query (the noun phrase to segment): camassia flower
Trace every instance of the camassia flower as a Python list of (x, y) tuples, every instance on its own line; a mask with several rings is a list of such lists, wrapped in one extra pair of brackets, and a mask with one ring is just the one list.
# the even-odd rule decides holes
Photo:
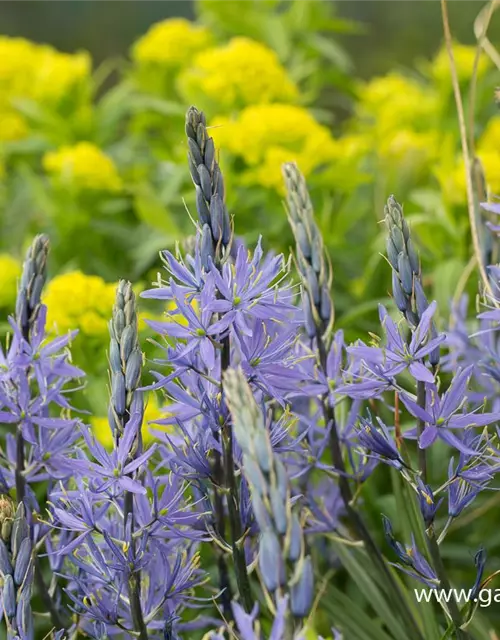
[(418, 325), (412, 333), (410, 344), (405, 341), (398, 328), (383, 306), (379, 307), (380, 320), (386, 334), (387, 342), (384, 348), (361, 346), (348, 347), (348, 351), (352, 356), (364, 360), (367, 364), (374, 363), (381, 367), (386, 377), (394, 377), (407, 369), (416, 380), (430, 383), (434, 382), (434, 377), (430, 370), (421, 362), (425, 356), (429, 354), (445, 340), (445, 335), (430, 339), (430, 334), (432, 327), (432, 318), (436, 310), (436, 302), (432, 302), (423, 313)]
[[(469, 427), (478, 427), (485, 426), (500, 420), (500, 413), (480, 413), (479, 411), (467, 412), (463, 409), (466, 402), (466, 393), (472, 373), (473, 365), (457, 372), (450, 386), (441, 397), (437, 388), (434, 384), (426, 384), (426, 404), (425, 409), (406, 394), (402, 394), (402, 400), (410, 413), (425, 423), (425, 428), (419, 440), (419, 447), (425, 449), (432, 445), (438, 437), (445, 441), (446, 443), (464, 453), (476, 453), (466, 443), (453, 433), (453, 429), (465, 429)], [(414, 437), (415, 430), (405, 432), (405, 437)]]

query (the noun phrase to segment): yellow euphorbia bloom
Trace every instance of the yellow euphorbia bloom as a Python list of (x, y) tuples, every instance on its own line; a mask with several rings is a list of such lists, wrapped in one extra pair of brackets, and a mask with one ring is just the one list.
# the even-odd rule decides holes
[(25, 99), (53, 105), (69, 94), (76, 85), (89, 77), (91, 70), (91, 59), (88, 53), (80, 52), (73, 54), (62, 53), (47, 45), (40, 45), (21, 38), (0, 37), (0, 140), (9, 141), (23, 138), (27, 133), (28, 129), (24, 118), (15, 111), (15, 101)]
[(73, 146), (64, 146), (55, 151), (47, 152), (43, 158), (43, 165), (45, 170), (62, 182), (66, 183), (80, 189), (111, 191), (112, 192), (118, 191), (123, 187), (118, 171), (111, 158), (106, 155), (101, 149), (89, 142), (80, 142)]
[(319, 124), (307, 110), (299, 106), (278, 104), (251, 106), (243, 110), (236, 120), (218, 118), (211, 131), (216, 143), (220, 148), (243, 158), (248, 167), (242, 178), (248, 184), (257, 184), (283, 191), (283, 180), (281, 172), (281, 163), (289, 161), (296, 161), (302, 171), (306, 176), (319, 166), (333, 161), (336, 156), (336, 144), (327, 128)]
[(132, 56), (138, 63), (153, 63), (170, 68), (178, 68), (191, 61), (193, 56), (199, 51), (211, 45), (212, 37), (208, 29), (181, 18), (162, 21), (153, 25), (134, 45), (132, 49)]
[(21, 264), (14, 258), (7, 254), (0, 254), (0, 307), (10, 308), (13, 312), (13, 307), (15, 303), (18, 279), (21, 274)]
[(49, 330), (62, 334), (71, 329), (79, 329), (84, 334), (90, 336), (103, 337), (107, 335), (108, 329), (108, 322), (111, 315), (116, 293), (116, 285), (112, 283), (107, 283), (100, 277), (87, 275), (79, 271), (75, 271), (57, 276), (47, 284), (43, 301), (48, 307), (47, 325)]
[(241, 109), (249, 105), (276, 102), (286, 103), (295, 101), (298, 95), (298, 89), (279, 60), (275, 52), (263, 44), (247, 38), (239, 37), (231, 40), (227, 45), (206, 50), (197, 55), (192, 66), (186, 68), (179, 78), (178, 85), (181, 93), (187, 102), (199, 104), (203, 107), (204, 102), (221, 113), (237, 108)]
[[(476, 47), (463, 45), (456, 43), (453, 46), (453, 53), (459, 81), (468, 81), (472, 76), (476, 51)], [(444, 46), (439, 51), (430, 66), (430, 75), (439, 83), (445, 83), (451, 92), (451, 81), (450, 64), (448, 52)], [(481, 55), (477, 69), (477, 77), (481, 78), (484, 74), (490, 65), (489, 57)]]
[(434, 90), (399, 73), (390, 73), (385, 76), (375, 78), (360, 87), (360, 101), (357, 108), (358, 116), (362, 118), (367, 118), (380, 132), (393, 131), (401, 127), (406, 127), (415, 129), (428, 127), (428, 119), (436, 114), (439, 106), (438, 98)]
[[(161, 412), (158, 403), (156, 393), (150, 393), (145, 398), (145, 410), (142, 430), (143, 442), (147, 444), (152, 441), (154, 437), (150, 430), (149, 422), (156, 420), (166, 415)], [(97, 439), (107, 448), (113, 447), (113, 438), (107, 417), (95, 417), (91, 419), (91, 424)]]
[(414, 160), (422, 163), (427, 161), (439, 153), (439, 134), (437, 131), (417, 132), (410, 129), (400, 129), (382, 139), (377, 151), (382, 158), (395, 162), (399, 162), (408, 159)]

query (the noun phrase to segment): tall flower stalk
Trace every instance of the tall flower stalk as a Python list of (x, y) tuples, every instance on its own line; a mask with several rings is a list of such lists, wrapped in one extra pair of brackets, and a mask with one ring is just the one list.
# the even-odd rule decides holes
[[(186, 130), (188, 145), (188, 159), (191, 176), (196, 190), (196, 203), (199, 221), (201, 228), (200, 253), (202, 266), (208, 271), (214, 266), (220, 270), (223, 262), (229, 258), (229, 252), (232, 239), (232, 233), (229, 216), (225, 203), (225, 193), (223, 177), (216, 158), (214, 141), (207, 132), (205, 115), (192, 106), (186, 115)], [(216, 451), (214, 466), (216, 481), (223, 485), (226, 493), (233, 560), (238, 588), (245, 608), (249, 611), (252, 605), (251, 591), (243, 545), (243, 533), (239, 508), (239, 497), (235, 474), (235, 466), (233, 456), (234, 448), (231, 422), (228, 418), (222, 424), (219, 436), (222, 446), (222, 457)], [(230, 337), (229, 333), (221, 337), (220, 373), (220, 385), (222, 397), (224, 392), (222, 382), (224, 372), (229, 367), (231, 355)], [(219, 488), (215, 487), (218, 528), (219, 535), (225, 536), (225, 528), (223, 511), (224, 503)], [(224, 588), (230, 587), (226, 583), (224, 562), (221, 558), (220, 570)]]
[[(110, 323), (110, 344), (109, 357), (111, 373), (111, 393), (109, 409), (109, 419), (114, 437), (115, 447), (118, 448), (132, 416), (139, 424), (125, 464), (133, 462), (142, 452), (143, 394), (138, 390), (142, 368), (142, 352), (139, 345), (137, 313), (135, 296), (130, 282), (121, 279), (118, 285), (113, 313)], [(139, 640), (149, 640), (141, 604), (140, 593), (140, 571), (129, 573), (128, 588), (133, 626)], [(135, 523), (134, 516), (134, 495), (132, 491), (126, 491), (124, 495), (124, 516), (125, 534), (131, 538), (129, 551), (132, 563), (136, 563), (136, 542), (134, 536)], [(134, 476), (132, 471), (130, 478)]]
[[(288, 215), (296, 241), (297, 265), (303, 288), (304, 320), (307, 335), (315, 344), (318, 352), (319, 364), (324, 376), (328, 379), (328, 354), (331, 346), (334, 317), (330, 290), (332, 279), (331, 267), (325, 255), (322, 237), (314, 219), (313, 208), (305, 180), (295, 163), (287, 163), (282, 166), (287, 194)], [(387, 582), (393, 600), (401, 617), (407, 623), (409, 632), (415, 638), (421, 638), (421, 634), (413, 616), (378, 547), (365, 525), (360, 515), (353, 506), (353, 496), (345, 466), (339, 433), (336, 422), (334, 406), (331, 401), (329, 388), (322, 396), (321, 403), (326, 427), (329, 431), (331, 456), (333, 464), (337, 472), (340, 491), (346, 512), (357, 534), (363, 541), (368, 552)]]

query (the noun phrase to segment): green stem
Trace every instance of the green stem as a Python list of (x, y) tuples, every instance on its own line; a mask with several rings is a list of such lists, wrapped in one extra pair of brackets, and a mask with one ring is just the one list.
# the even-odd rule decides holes
[[(422, 640), (422, 634), (409, 607), (379, 549), (372, 537), (359, 513), (352, 506), (352, 494), (348, 479), (345, 474), (346, 471), (341, 449), (340, 440), (333, 408), (328, 399), (328, 393), (322, 397), (322, 407), (326, 425), (331, 424), (330, 437), (330, 449), (333, 463), (339, 474), (339, 489), (347, 515), (359, 537), (363, 540), (366, 550), (387, 581), (387, 586), (392, 594), (392, 599), (397, 606), (401, 616), (408, 629), (409, 637)], [(322, 338), (318, 336), (317, 340), (321, 366), (326, 376), (327, 366), (326, 368), (327, 352)]]
[[(253, 606), (250, 583), (246, 562), (245, 553), (242, 541), (243, 534), (240, 515), (238, 492), (234, 470), (232, 426), (229, 421), (223, 426), (221, 440), (223, 453), (225, 486), (227, 493), (229, 520), (232, 552), (235, 568), (236, 579), (243, 606), (247, 612), (251, 611)], [(222, 385), (223, 372), (229, 368), (230, 362), (230, 341), (228, 335), (223, 341), (221, 357), (221, 389)]]
[[(144, 619), (140, 598), (140, 576), (137, 571), (131, 574), (128, 583), (128, 588), (133, 628), (137, 632), (139, 640), (148, 640), (148, 634), (146, 625)], [(133, 520), (133, 493), (126, 491), (124, 498), (124, 522), (125, 526), (130, 516)], [(135, 542), (133, 538), (131, 544), (135, 546)], [(135, 547), (133, 550), (135, 555)]]
[[(426, 450), (422, 448), (417, 443), (418, 449), (418, 462), (422, 480), (427, 485), (427, 467)], [(425, 382), (417, 381), (417, 402), (418, 406), (425, 410), (426, 393)], [(417, 420), (417, 426), (418, 442), (419, 442), (425, 427), (425, 422), (419, 418)]]
[[(427, 531), (427, 544), (429, 552), (435, 571), (440, 583), (440, 588), (451, 594), (451, 588), (441, 556), (433, 525)], [(462, 616), (454, 597), (448, 601), (449, 612), (455, 628), (456, 636), (457, 640), (470, 640), (471, 636), (459, 627), (463, 624)]]

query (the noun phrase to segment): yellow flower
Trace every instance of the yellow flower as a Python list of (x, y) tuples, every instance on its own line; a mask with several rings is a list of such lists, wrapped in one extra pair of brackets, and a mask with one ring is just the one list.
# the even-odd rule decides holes
[(247, 38), (239, 37), (231, 40), (227, 45), (206, 50), (197, 55), (193, 65), (185, 70), (180, 77), (178, 83), (180, 91), (186, 102), (196, 103), (203, 107), (207, 105), (220, 113), (243, 108), (249, 105), (276, 102), (286, 103), (295, 101), (298, 95), (297, 87), (289, 77), (286, 70), (281, 64), (275, 52), (262, 44)]
[(211, 44), (212, 38), (208, 29), (184, 19), (179, 18), (165, 20), (155, 24), (134, 45), (132, 49), (132, 56), (138, 63), (154, 63), (165, 67), (178, 68), (191, 61), (193, 55)]
[(218, 119), (210, 130), (217, 145), (235, 155), (243, 158), (247, 166), (242, 179), (249, 184), (259, 184), (283, 192), (283, 181), (281, 171), (281, 163), (288, 161), (296, 161), (306, 176), (319, 166), (333, 161), (336, 155), (336, 145), (328, 129), (318, 123), (306, 109), (294, 105), (272, 104), (268, 105), (255, 105), (244, 109), (236, 120)]
[(43, 165), (45, 170), (63, 182), (81, 189), (111, 191), (119, 191), (122, 187), (122, 183), (116, 167), (111, 159), (96, 146), (88, 142), (80, 142), (73, 146), (64, 146), (55, 151), (46, 153), (43, 159)]
[(0, 140), (7, 141), (21, 139), (27, 134), (28, 128), (24, 118), (15, 111), (15, 101), (21, 99), (35, 100), (47, 104), (55, 104), (65, 96), (70, 95), (75, 86), (90, 76), (91, 68), (91, 58), (85, 51), (74, 54), (62, 53), (47, 45), (39, 45), (22, 38), (0, 37)]
[(0, 141), (5, 142), (10, 142), (20, 140), (25, 137), (28, 131), (28, 127), (24, 119), (18, 114), (12, 111), (0, 111)]
[(490, 119), (483, 133), (478, 142), (477, 146), (478, 150), (489, 151), (500, 150), (500, 116), (496, 116)]
[[(454, 42), (453, 49), (453, 54), (458, 76), (460, 82), (467, 81), (471, 78), (473, 70), (476, 51), (476, 47), (463, 45)], [(439, 83), (444, 83), (451, 89), (451, 77), (449, 56), (445, 46), (443, 46), (436, 55), (430, 66), (430, 75)], [(477, 70), (477, 77), (481, 78), (484, 74), (490, 65), (489, 58), (483, 54), (480, 58)]]
[[(142, 433), (144, 443), (147, 444), (154, 440), (154, 436), (151, 432), (149, 422), (153, 421), (165, 416), (165, 412), (161, 412), (158, 402), (157, 397), (155, 393), (150, 393), (145, 399), (145, 408)], [(96, 437), (105, 447), (110, 449), (113, 445), (113, 438), (107, 417), (92, 417), (91, 423)]]
[(113, 304), (115, 300), (116, 286), (112, 283), (107, 283), (100, 277), (87, 275), (79, 271), (75, 271), (57, 276), (48, 283), (43, 300), (48, 308), (47, 326), (49, 330), (60, 334), (72, 329), (80, 329), (86, 336), (105, 337), (108, 331), (108, 321), (111, 316)]
[(386, 136), (381, 142), (377, 150), (380, 156), (385, 159), (392, 161), (401, 161), (410, 159), (418, 161), (421, 163), (427, 161), (431, 158), (439, 153), (439, 145), (438, 132), (432, 131), (422, 133), (413, 131), (410, 129), (400, 129), (390, 136)]
[(434, 91), (417, 82), (398, 73), (391, 73), (385, 76), (375, 78), (361, 87), (360, 100), (357, 109), (359, 117), (367, 119), (371, 124), (376, 126), (381, 134), (394, 131), (401, 127), (416, 128), (427, 128), (427, 122), (429, 118), (436, 114), (439, 105), (437, 96)]
[(5, 307), (12, 308), (15, 303), (17, 288), (17, 281), (21, 274), (21, 264), (10, 255), (2, 253), (0, 256), (0, 307)]

